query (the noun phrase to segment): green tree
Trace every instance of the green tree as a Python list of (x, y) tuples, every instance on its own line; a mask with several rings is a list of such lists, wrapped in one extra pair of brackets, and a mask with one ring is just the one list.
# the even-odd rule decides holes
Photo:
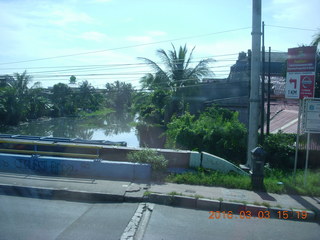
[(133, 87), (129, 82), (128, 84), (124, 82), (116, 81), (113, 83), (107, 83), (106, 86), (106, 101), (107, 107), (112, 108), (118, 112), (122, 112), (130, 109), (132, 104), (132, 99), (134, 95), (134, 91)]
[(152, 88), (155, 86), (154, 84), (162, 85), (163, 88), (168, 87), (175, 92), (181, 87), (195, 84), (199, 82), (203, 76), (207, 76), (213, 74), (209, 67), (209, 63), (213, 61), (212, 59), (204, 59), (199, 62), (195, 67), (191, 67), (192, 61), (192, 56), (195, 46), (191, 51), (188, 56), (188, 50), (186, 44), (184, 47), (180, 46), (178, 53), (175, 47), (176, 46), (172, 45), (173, 50), (166, 51), (162, 49), (157, 50), (157, 53), (163, 65), (164, 65), (164, 69), (160, 67), (157, 63), (147, 58), (138, 58), (150, 65), (155, 72), (154, 81), (149, 81), (148, 77), (149, 75), (141, 80), (144, 85)]
[(28, 98), (29, 90), (28, 85), (31, 81), (32, 77), (28, 75), (26, 71), (21, 74), (15, 73), (12, 81), (11, 81), (5, 86), (0, 88), (0, 114), (1, 118), (0, 122), (3, 124), (7, 124), (14, 125), (18, 124), (19, 122), (27, 119), (28, 111)]
[(211, 107), (202, 113), (198, 118), (194, 115), (192, 115), (188, 112), (179, 118), (173, 118), (171, 122), (167, 126), (168, 128), (166, 132), (167, 140), (167, 147), (179, 148), (192, 150), (205, 151), (227, 159), (236, 163), (240, 163), (246, 156), (246, 139), (247, 131), (245, 127), (238, 119), (238, 113), (223, 108)]
[[(162, 67), (154, 61), (146, 58), (139, 58), (149, 65), (154, 71), (153, 75), (150, 73), (145, 75), (140, 81), (142, 88), (153, 91), (150, 95), (151, 101), (144, 104), (141, 108), (144, 111), (139, 111), (142, 118), (145, 116), (149, 118), (147, 121), (152, 120), (148, 117), (156, 118), (155, 122), (159, 123), (162, 122), (167, 123), (174, 114), (180, 115), (184, 113), (187, 105), (190, 104), (189, 99), (196, 94), (197, 88), (192, 88), (205, 76), (209, 76), (214, 74), (209, 67), (209, 63), (213, 61), (212, 59), (204, 59), (199, 62), (193, 67), (192, 56), (195, 46), (189, 53), (186, 45), (180, 47), (178, 51), (176, 49), (174, 45), (172, 45), (173, 50), (166, 51), (162, 49), (157, 50), (157, 54), (160, 58), (161, 62), (164, 67)], [(160, 100), (164, 104), (158, 105), (154, 103)]]
[(70, 75), (69, 84), (75, 84), (76, 82), (76, 78), (73, 74), (71, 77)]
[(29, 119), (36, 119), (44, 116), (48, 116), (49, 115), (50, 107), (50, 102), (48, 97), (44, 95), (44, 89), (39, 86), (36, 84), (31, 88), (29, 89), (28, 100), (28, 115), (27, 115)]
[(53, 115), (54, 117), (67, 116), (75, 115), (77, 111), (77, 107), (76, 100), (72, 92), (71, 88), (67, 86), (68, 85), (62, 83), (58, 83), (53, 86), (52, 93), (52, 98), (51, 100), (53, 104)]
[(320, 33), (319, 31), (316, 35), (315, 33), (313, 40), (311, 44), (313, 46), (318, 46), (320, 42)]

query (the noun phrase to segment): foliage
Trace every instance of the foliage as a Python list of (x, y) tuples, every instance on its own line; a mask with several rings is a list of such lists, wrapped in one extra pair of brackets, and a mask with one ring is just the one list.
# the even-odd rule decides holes
[(71, 88), (67, 85), (62, 83), (58, 83), (53, 86), (51, 100), (53, 104), (53, 113), (52, 113), (54, 117), (67, 116), (71, 116), (76, 114), (77, 110), (77, 103), (72, 92)]
[(231, 161), (237, 164), (243, 159), (245, 159), (246, 149), (246, 140), (247, 132), (245, 126), (239, 122), (237, 113), (229, 110), (215, 107), (210, 107), (197, 118), (193, 115), (187, 112), (187, 113), (180, 117), (175, 117), (167, 126), (168, 128), (166, 132), (167, 137), (167, 141), (166, 145), (169, 147), (190, 149), (208, 152)]
[[(320, 196), (320, 186), (319, 182), (320, 174), (320, 170), (308, 171), (307, 185), (304, 185), (304, 171), (298, 169), (296, 176), (296, 180), (294, 183), (292, 172), (285, 171), (280, 169), (274, 169), (270, 168), (265, 170), (264, 185), (266, 192), (275, 193), (297, 194), (313, 196)], [(221, 173), (216, 171), (206, 170), (199, 168), (197, 172), (190, 172), (179, 174), (171, 174), (166, 179), (166, 181), (183, 184), (188, 184), (212, 186), (252, 190), (251, 181), (250, 177), (234, 174), (229, 174)]]
[(28, 111), (28, 94), (29, 92), (28, 85), (31, 81), (31, 76), (27, 75), (26, 70), (21, 74), (17, 74), (19, 73), (14, 74), (14, 79), (11, 83), (4, 86), (0, 88), (0, 123), (3, 124), (15, 125), (21, 121), (26, 120)]
[(251, 190), (251, 181), (250, 177), (236, 174), (227, 174), (216, 171), (205, 170), (200, 167), (197, 172), (193, 173), (194, 172), (190, 172), (179, 174), (173, 174), (169, 175), (166, 179), (167, 181), (176, 183), (185, 184), (199, 185), (212, 186), (218, 186), (230, 188), (246, 189)]
[(29, 86), (32, 78), (26, 71), (21, 74), (15, 72), (14, 77), (6, 77), (8, 80), (0, 85), (0, 124), (7, 125), (15, 125), (22, 121), (25, 121), (29, 119), (35, 119), (46, 116), (60, 117), (63, 116), (76, 116), (83, 111), (88, 112), (98, 111), (102, 107), (104, 100), (102, 94), (96, 92), (94, 88), (86, 81), (82, 82), (78, 89), (73, 90), (68, 85), (61, 83), (55, 84), (52, 89), (50, 95), (44, 90), (46, 89), (41, 88), (40, 83), (35, 83), (30, 89)]
[(166, 170), (168, 163), (168, 162), (163, 155), (159, 154), (157, 151), (150, 149), (145, 149), (143, 150), (131, 152), (127, 156), (129, 161), (134, 162), (143, 163), (147, 163), (151, 164), (152, 168), (152, 170), (158, 172), (162, 172)]
[(75, 84), (76, 82), (76, 77), (73, 75), (71, 75), (69, 81), (70, 84)]
[(76, 98), (77, 100), (78, 108), (80, 108), (84, 111), (89, 112), (96, 111), (100, 109), (102, 105), (103, 100), (103, 96), (99, 93), (95, 92), (95, 90), (93, 86), (86, 81), (83, 81), (79, 87), (79, 93)]
[(168, 91), (159, 89), (149, 93), (140, 93), (135, 96), (134, 101), (133, 110), (139, 113), (139, 119), (149, 124), (156, 124), (163, 125), (169, 121), (168, 111), (167, 110), (171, 102), (171, 93)]
[(131, 107), (134, 94), (134, 90), (132, 85), (130, 83), (128, 84), (124, 82), (115, 81), (114, 83), (107, 83), (106, 86), (106, 106), (113, 109), (118, 112), (123, 112), (127, 110)]
[(293, 167), (295, 150), (294, 144), (296, 136), (295, 134), (276, 133), (278, 134), (269, 134), (271, 135), (265, 137), (265, 139), (263, 147), (266, 152), (267, 152), (266, 157), (266, 162), (269, 163), (272, 168), (282, 168), (289, 169)]
[(178, 53), (175, 47), (176, 46), (172, 45), (173, 50), (166, 51), (162, 49), (157, 50), (157, 54), (165, 67), (165, 71), (155, 62), (149, 59), (145, 58), (139, 58), (151, 66), (155, 72), (154, 81), (147, 81), (143, 77), (142, 81), (145, 85), (152, 88), (156, 87), (160, 83), (162, 84), (161, 88), (168, 87), (175, 92), (177, 91), (178, 87), (186, 86), (194, 84), (199, 82), (200, 78), (204, 76), (212, 74), (208, 66), (212, 59), (205, 59), (200, 61), (195, 67), (191, 67), (192, 56), (195, 46), (191, 51), (188, 56), (188, 50), (186, 44), (184, 47), (180, 46)]
[[(174, 45), (172, 45), (173, 50), (166, 51), (162, 49), (157, 50), (157, 53), (164, 66), (164, 68), (152, 60), (145, 58), (139, 58), (151, 66), (154, 71), (154, 74), (149, 73), (142, 77), (140, 81), (142, 88), (151, 91), (151, 92), (140, 94), (140, 96), (135, 99), (135, 108), (143, 121), (150, 123), (165, 124), (169, 122), (173, 115), (182, 115), (184, 112), (189, 101), (188, 99), (196, 94), (197, 88), (190, 87), (200, 82), (202, 77), (214, 74), (210, 70), (209, 63), (213, 61), (212, 59), (203, 59), (194, 67), (192, 67), (192, 56), (195, 46), (191, 51), (189, 55), (186, 45), (180, 47), (178, 51), (176, 49)], [(145, 103), (140, 101), (143, 96), (147, 96)]]

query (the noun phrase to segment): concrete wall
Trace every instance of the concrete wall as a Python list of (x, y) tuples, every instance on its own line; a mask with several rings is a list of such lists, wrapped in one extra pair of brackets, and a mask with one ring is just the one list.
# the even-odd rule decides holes
[(49, 175), (73, 177), (98, 178), (103, 179), (126, 180), (149, 180), (151, 176), (151, 168), (150, 164), (144, 164), (124, 162), (107, 161), (103, 160), (101, 161), (82, 159), (38, 156), (32, 155), (4, 154), (0, 153), (0, 171), (30, 174), (36, 174)]
[(201, 166), (204, 168), (208, 169), (217, 170), (224, 173), (233, 172), (238, 173), (242, 175), (248, 175), (248, 174), (238, 167), (230, 162), (224, 159), (214, 155), (204, 152), (202, 152), (202, 159)]
[[(159, 153), (163, 155), (168, 161), (168, 167), (173, 168), (189, 168), (190, 156), (192, 152), (192, 151), (175, 150), (167, 149), (153, 149), (155, 150)], [(102, 159), (109, 159), (113, 161), (128, 161), (127, 156), (128, 153), (135, 151), (144, 150), (140, 148), (117, 147), (104, 147), (104, 148), (100, 150), (100, 155)]]

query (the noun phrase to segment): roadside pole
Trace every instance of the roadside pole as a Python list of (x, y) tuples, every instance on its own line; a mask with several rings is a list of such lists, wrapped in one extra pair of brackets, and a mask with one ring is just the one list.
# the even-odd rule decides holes
[(299, 106), (298, 117), (298, 121), (296, 141), (296, 145), (295, 156), (294, 168), (293, 179), (295, 185), (296, 179), (296, 173), (298, 157), (299, 145), (300, 132), (301, 118), (301, 114), (302, 102), (299, 98)]
[(268, 136), (270, 133), (270, 103), (271, 91), (270, 93), (271, 89), (271, 47), (269, 47), (269, 51), (268, 68), (268, 87), (267, 104), (267, 126), (266, 131)]
[(260, 59), (261, 45), (261, 0), (253, 0), (252, 11), (252, 49), (251, 66), (250, 95), (249, 122), (248, 141), (247, 156), (247, 160), (246, 167), (252, 169), (253, 164), (252, 163), (251, 154), (251, 150), (257, 146), (258, 140), (259, 111), (259, 107), (260, 99), (259, 95), (260, 75), (261, 57)]
[(264, 32), (265, 25), (263, 21), (262, 23), (262, 65), (261, 84), (261, 109), (260, 113), (261, 117), (260, 130), (261, 128), (260, 134), (261, 132), (260, 140), (260, 144), (263, 145), (264, 141), (264, 131), (265, 115), (264, 111), (265, 107), (265, 49), (264, 40), (265, 30)]

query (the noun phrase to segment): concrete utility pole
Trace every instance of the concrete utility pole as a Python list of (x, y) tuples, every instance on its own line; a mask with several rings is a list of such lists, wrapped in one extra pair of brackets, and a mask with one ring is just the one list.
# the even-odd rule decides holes
[(253, 165), (251, 157), (251, 151), (257, 146), (258, 140), (259, 109), (260, 98), (259, 96), (260, 76), (261, 56), (260, 58), (261, 46), (261, 0), (253, 0), (252, 13), (252, 46), (251, 69), (251, 75), (250, 99), (249, 122), (248, 142), (247, 157), (247, 161), (246, 166), (252, 170)]

